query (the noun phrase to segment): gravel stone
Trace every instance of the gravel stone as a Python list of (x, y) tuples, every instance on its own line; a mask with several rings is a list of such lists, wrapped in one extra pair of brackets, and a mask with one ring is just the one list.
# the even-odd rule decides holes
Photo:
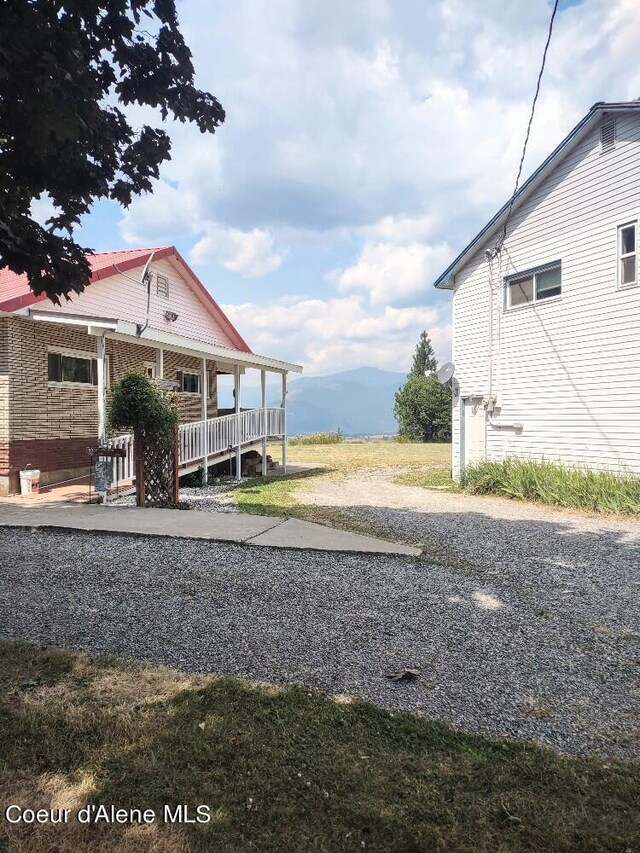
[[(356, 507), (352, 513), (385, 524), (414, 542), (430, 540), (450, 556), (434, 562), (390, 556), (291, 551), (191, 540), (34, 530), (0, 530), (0, 636), (62, 646), (91, 654), (106, 653), (165, 663), (187, 671), (210, 672), (279, 683), (303, 683), (336, 694), (365, 697), (389, 709), (403, 708), (447, 721), (466, 730), (538, 740), (566, 753), (639, 756), (638, 675), (640, 625), (637, 607), (640, 563), (637, 539), (593, 525), (576, 530), (561, 519), (520, 522), (465, 511), (422, 514), (407, 510)], [(417, 681), (392, 683), (385, 674), (406, 667), (422, 670)]]
[[(229, 512), (236, 513), (240, 511), (232, 499), (230, 492), (241, 484), (234, 480), (227, 480), (217, 484), (204, 487), (182, 487), (179, 491), (179, 500), (189, 503), (190, 509), (211, 512)], [(109, 502), (113, 505), (128, 506), (135, 506), (135, 495), (131, 494)]]

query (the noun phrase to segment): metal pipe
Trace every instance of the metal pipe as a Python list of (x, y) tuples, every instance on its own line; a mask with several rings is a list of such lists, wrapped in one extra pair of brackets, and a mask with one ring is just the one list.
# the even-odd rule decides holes
[(492, 415), (488, 408), (486, 409), (488, 422), (493, 428), (498, 429), (512, 429), (517, 431), (523, 429), (523, 424), (518, 422), (499, 422), (493, 419)]

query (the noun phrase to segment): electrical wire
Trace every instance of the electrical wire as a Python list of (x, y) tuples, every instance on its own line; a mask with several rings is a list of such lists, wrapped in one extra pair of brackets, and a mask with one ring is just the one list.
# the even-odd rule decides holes
[(494, 251), (496, 253), (500, 251), (506, 237), (507, 229), (513, 206), (517, 194), (525, 158), (533, 120), (542, 80), (545, 68), (547, 55), (553, 31), (553, 26), (559, 3), (559, 0), (555, 0), (554, 6), (549, 23), (547, 37), (533, 100), (523, 147), (514, 188), (510, 201), (503, 227), (502, 233), (496, 244)]

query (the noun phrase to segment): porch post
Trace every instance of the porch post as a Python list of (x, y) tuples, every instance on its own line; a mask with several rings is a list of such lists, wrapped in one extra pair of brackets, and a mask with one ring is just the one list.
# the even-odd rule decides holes
[[(97, 336), (97, 356), (96, 360), (97, 372), (97, 402), (98, 424), (98, 445), (104, 447), (107, 442), (106, 417), (106, 387), (105, 364), (105, 338), (103, 334)], [(103, 507), (107, 505), (107, 490), (103, 489), (100, 493)]]
[(158, 348), (156, 351), (156, 378), (160, 379), (164, 378), (164, 352), (163, 348)]
[(240, 367), (237, 363), (234, 368), (234, 390), (235, 404), (236, 426), (236, 479), (240, 482), (242, 478), (241, 469), (241, 439), (240, 400)]
[(203, 422), (203, 436), (202, 440), (203, 464), (203, 485), (207, 486), (208, 480), (208, 421), (207, 423), (208, 414), (207, 410), (208, 404), (208, 375), (207, 371), (206, 358), (203, 356), (201, 370), (201, 419)]
[(266, 407), (266, 370), (262, 369), (261, 372), (261, 394), (262, 416), (262, 430), (263, 434), (262, 443), (262, 464), (261, 473), (264, 478), (267, 473), (267, 442), (268, 420), (268, 415)]
[(282, 372), (282, 399), (281, 406), (283, 411), (282, 418), (283, 423), (282, 428), (283, 432), (282, 437), (282, 463), (283, 471), (286, 475), (287, 469), (286, 442), (287, 442), (286, 425), (286, 405), (287, 383), (287, 372)]
[(106, 392), (105, 359), (105, 340), (104, 335), (97, 335), (97, 393), (98, 429), (98, 442), (101, 446), (106, 444)]

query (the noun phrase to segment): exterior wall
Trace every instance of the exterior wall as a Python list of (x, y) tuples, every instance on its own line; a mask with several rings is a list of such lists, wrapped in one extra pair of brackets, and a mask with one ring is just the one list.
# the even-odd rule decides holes
[[(18, 471), (28, 463), (42, 471), (41, 481), (44, 485), (88, 473), (89, 449), (97, 445), (97, 390), (92, 386), (49, 384), (47, 360), (49, 348), (69, 349), (90, 353), (96, 353), (96, 339), (80, 329), (37, 322), (15, 317), (0, 317), (0, 494), (18, 490)], [(145, 362), (156, 363), (156, 350), (151, 347), (106, 339), (106, 349), (109, 359), (109, 383), (115, 382), (131, 369), (141, 369)], [(164, 376), (175, 379), (176, 370), (192, 368), (200, 371), (201, 361), (164, 350)], [(179, 404), (182, 420), (199, 420), (201, 416), (201, 396), (179, 394)], [(209, 380), (208, 414), (212, 418), (217, 412), (217, 380), (215, 363), (209, 361), (207, 365)]]
[[(461, 397), (489, 392), (489, 354), (493, 365), (492, 391), (499, 394), (500, 407), (494, 415), (499, 422), (522, 422), (522, 432), (487, 426), (487, 458), (497, 461), (514, 455), (640, 474), (640, 288), (617, 289), (617, 227), (640, 216), (640, 120), (634, 115), (618, 115), (616, 149), (601, 155), (597, 127), (570, 153), (513, 216), (501, 258), (490, 265), (483, 254), (496, 243), (496, 233), (456, 277), (453, 304), (453, 355)], [(562, 262), (562, 295), (557, 298), (509, 310), (503, 310), (503, 276), (557, 260)], [(460, 472), (460, 411), (454, 404), (454, 474)], [(490, 304), (493, 310), (493, 329), (490, 341)]]
[[(6, 317), (0, 317), (0, 495), (3, 490), (3, 484), (8, 475), (9, 461), (9, 390), (10, 386), (9, 341), (9, 329), (10, 319)], [(4, 486), (5, 492), (8, 485), (6, 482)]]
[[(201, 372), (201, 359), (165, 350), (164, 354), (163, 365), (164, 378), (176, 381), (178, 372)], [(201, 395), (182, 393), (177, 396), (181, 422), (201, 420)], [(207, 361), (208, 391), (207, 411), (208, 417), (215, 417), (217, 413), (217, 379), (215, 362)]]
[[(155, 274), (152, 279), (149, 313), (149, 327), (173, 333), (218, 346), (236, 348), (226, 332), (212, 314), (209, 307), (168, 259), (150, 264), (151, 271), (166, 276), (169, 281), (169, 298), (157, 295)], [(37, 309), (110, 318), (116, 317), (128, 322), (145, 324), (147, 314), (147, 288), (141, 283), (137, 283), (143, 273), (144, 264), (137, 268), (127, 271), (126, 275), (117, 275), (92, 283), (85, 291), (59, 306), (48, 300), (38, 303)], [(167, 309), (179, 315), (175, 322), (165, 320), (164, 314)]]

